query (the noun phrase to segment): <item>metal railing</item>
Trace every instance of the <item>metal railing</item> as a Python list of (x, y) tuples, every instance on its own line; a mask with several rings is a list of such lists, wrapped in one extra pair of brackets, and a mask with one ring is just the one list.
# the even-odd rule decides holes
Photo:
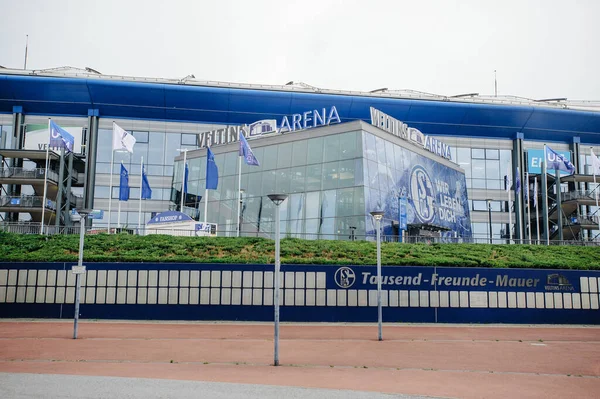
[(588, 199), (595, 200), (597, 194), (598, 194), (596, 190), (581, 190), (577, 191), (573, 191), (564, 193), (562, 193), (562, 201), (576, 200), (579, 199)]
[[(0, 177), (3, 178), (26, 179), (31, 179), (44, 180), (45, 168), (26, 169), (22, 167), (0, 167)], [(58, 174), (50, 169), (48, 172), (48, 180), (58, 182)]]
[[(42, 196), (31, 196), (23, 195), (21, 196), (0, 196), (0, 207), (11, 207), (34, 208), (42, 208), (43, 198)], [(56, 203), (50, 199), (46, 198), (45, 209), (56, 210)]]

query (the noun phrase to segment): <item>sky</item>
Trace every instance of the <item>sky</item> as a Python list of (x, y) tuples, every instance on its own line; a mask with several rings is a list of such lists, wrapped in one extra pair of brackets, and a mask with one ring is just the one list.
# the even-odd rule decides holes
[(118, 0), (85, 1), (53, 0), (0, 0), (0, 66), (23, 69), (26, 35), (29, 35), (27, 69), (41, 69), (65, 66), (90, 67), (104, 74), (178, 79), (190, 74), (201, 80), (280, 85), (290, 81), (303, 82), (320, 88), (367, 91), (382, 88), (393, 90), (408, 89), (443, 95), (454, 95), (466, 93), (494, 94), (494, 69), (497, 75), (498, 95), (512, 95), (536, 99), (563, 97), (573, 100), (600, 100), (600, 22), (600, 1), (592, 0), (494, 0), (435, 1), (431, 0), (345, 0), (212, 0)]

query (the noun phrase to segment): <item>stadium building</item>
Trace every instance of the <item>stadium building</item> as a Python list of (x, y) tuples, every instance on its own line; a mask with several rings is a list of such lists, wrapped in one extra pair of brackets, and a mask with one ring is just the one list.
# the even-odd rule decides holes
[[(129, 172), (130, 200), (120, 204), (120, 226), (131, 230), (145, 224), (157, 213), (178, 208), (182, 196), (183, 158), (189, 161), (188, 185), (182, 211), (196, 219), (216, 223), (219, 235), (271, 236), (275, 209), (266, 194), (285, 193), (290, 197), (280, 209), (283, 235), (311, 238), (359, 239), (374, 232), (369, 211), (384, 210), (384, 234), (397, 239), (403, 229), (406, 236), (438, 236), (446, 239), (507, 242), (509, 238), (528, 241), (546, 237), (544, 203), (547, 198), (548, 234), (550, 240), (593, 240), (599, 232), (594, 177), (591, 173), (591, 150), (600, 154), (600, 103), (561, 99), (533, 100), (506, 96), (488, 97), (470, 94), (447, 97), (411, 91), (375, 90), (371, 92), (328, 90), (293, 82), (280, 86), (273, 86), (200, 81), (191, 75), (179, 80), (107, 76), (90, 69), (58, 68), (32, 71), (0, 69), (0, 214), (4, 228), (38, 230), (40, 221), (60, 230), (73, 224), (72, 208), (104, 210), (103, 218), (91, 221), (99, 229), (118, 226), (119, 175), (122, 162)], [(544, 143), (573, 163), (576, 173), (560, 177), (561, 189), (557, 191), (555, 177), (540, 178)], [(49, 171), (45, 172), (48, 117), (75, 137), (74, 153), (50, 152)], [(133, 154), (115, 152), (112, 167), (115, 180), (110, 191), (113, 121), (137, 138)], [(208, 191), (208, 212), (204, 213), (206, 145), (212, 148), (219, 171), (219, 189)], [(246, 138), (261, 166), (245, 165), (238, 155), (240, 130)], [(152, 199), (139, 201), (142, 158), (152, 191)], [(510, 176), (513, 188), (506, 192), (506, 176)], [(43, 205), (44, 179), (48, 200)]]

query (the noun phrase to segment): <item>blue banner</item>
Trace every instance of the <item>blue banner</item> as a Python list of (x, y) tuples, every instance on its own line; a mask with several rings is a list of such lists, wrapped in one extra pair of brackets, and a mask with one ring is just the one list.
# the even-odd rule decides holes
[(207, 149), (206, 179), (206, 189), (216, 190), (218, 186), (218, 168), (215, 162), (214, 155), (209, 147)]
[(151, 199), (152, 193), (152, 191), (148, 181), (147, 176), (145, 172), (145, 169), (142, 165), (142, 183), (141, 198), (144, 199)]
[(122, 201), (128, 201), (130, 193), (129, 180), (128, 172), (126, 168), (125, 168), (123, 164), (121, 164), (120, 176), (119, 195), (119, 200)]
[[(528, 166), (527, 171), (530, 173), (541, 174), (541, 163), (544, 158), (544, 153), (543, 149), (531, 149), (527, 151), (527, 158)], [(568, 151), (557, 151), (555, 152), (563, 156), (570, 161), (571, 159), (571, 153)], [(547, 172), (550, 174), (554, 174), (555, 173), (554, 169), (548, 168)], [(565, 172), (561, 172), (561, 175), (566, 175), (570, 173)]]

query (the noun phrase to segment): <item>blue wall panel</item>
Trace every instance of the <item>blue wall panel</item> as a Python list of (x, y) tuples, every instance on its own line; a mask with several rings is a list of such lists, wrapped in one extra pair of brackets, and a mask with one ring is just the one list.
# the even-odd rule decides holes
[[(399, 266), (383, 266), (383, 322), (600, 324), (600, 271), (468, 268)], [(225, 320), (272, 321), (273, 317), (273, 265), (112, 263), (89, 263), (82, 284), (81, 318), (99, 319)], [(376, 266), (282, 265), (281, 321), (340, 322), (375, 322), (377, 318), (376, 297)], [(73, 318), (75, 276), (69, 271), (72, 263), (0, 263), (0, 317)]]

